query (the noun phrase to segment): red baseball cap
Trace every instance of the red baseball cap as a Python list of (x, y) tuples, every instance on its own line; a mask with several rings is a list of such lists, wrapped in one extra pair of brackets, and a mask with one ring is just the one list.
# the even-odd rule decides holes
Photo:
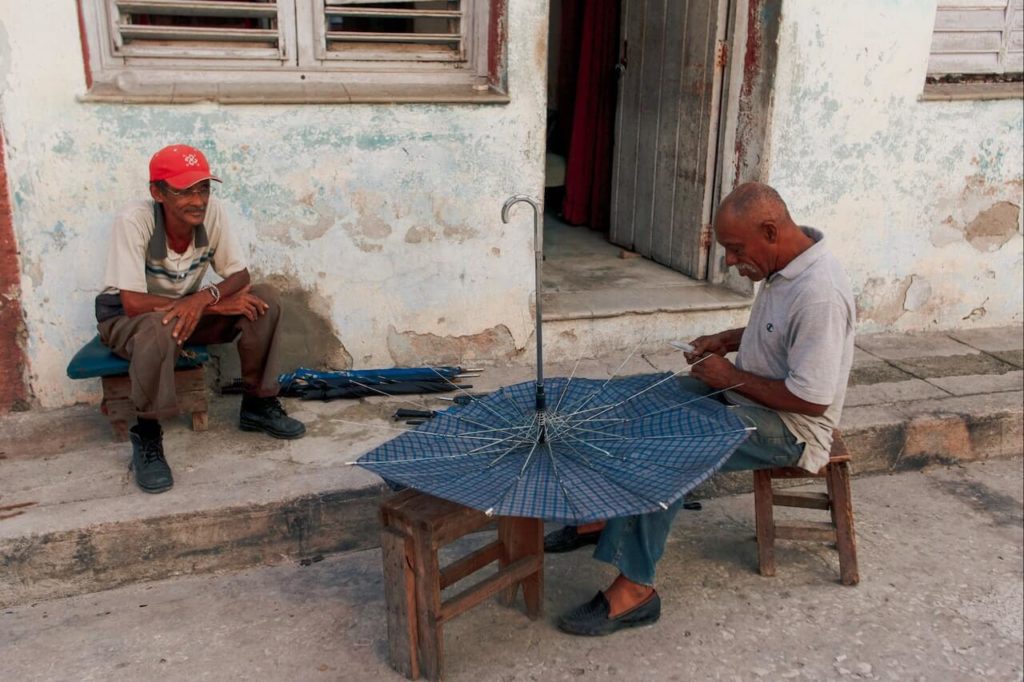
[(150, 182), (165, 181), (172, 187), (176, 189), (185, 189), (201, 181), (207, 180), (222, 181), (211, 174), (208, 162), (202, 152), (190, 146), (177, 144), (165, 147), (154, 154), (150, 161), (149, 167), (150, 173)]

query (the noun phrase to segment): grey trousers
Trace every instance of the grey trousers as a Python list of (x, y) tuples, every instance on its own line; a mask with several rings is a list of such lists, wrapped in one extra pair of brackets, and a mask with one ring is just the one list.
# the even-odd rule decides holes
[[(101, 341), (117, 355), (128, 360), (132, 400), (140, 417), (152, 419), (168, 418), (179, 414), (174, 383), (174, 366), (182, 350), (171, 335), (174, 323), (162, 324), (164, 312), (151, 312), (132, 317), (120, 316), (106, 320), (98, 325)], [(277, 378), (280, 374), (278, 329), (282, 311), (279, 293), (267, 284), (256, 284), (250, 291), (268, 304), (269, 310), (252, 322), (243, 316), (205, 315), (187, 342), (195, 344), (228, 343), (238, 337), (238, 349), (245, 392), (250, 395), (264, 397), (277, 395), (279, 388)]]

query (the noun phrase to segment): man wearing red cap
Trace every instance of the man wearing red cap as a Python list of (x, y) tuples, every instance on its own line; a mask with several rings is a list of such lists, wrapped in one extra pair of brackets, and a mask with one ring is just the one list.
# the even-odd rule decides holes
[[(141, 490), (157, 494), (173, 486), (172, 474), (164, 456), (159, 419), (178, 414), (174, 380), (174, 366), (184, 343), (226, 343), (237, 337), (244, 389), (239, 428), (288, 439), (302, 437), (305, 425), (287, 415), (276, 397), (278, 392), (277, 338), (281, 307), (277, 292), (265, 284), (251, 285), (245, 257), (227, 223), (223, 207), (211, 193), (211, 181), (221, 182), (212, 175), (203, 152), (185, 145), (172, 145), (157, 152), (150, 161), (150, 200), (136, 201), (123, 208), (114, 220), (102, 293), (96, 298), (96, 313), (101, 340), (118, 355), (130, 360), (131, 396), (138, 414), (138, 423), (130, 430), (135, 478)], [(222, 281), (203, 286), (204, 276), (210, 266)]]

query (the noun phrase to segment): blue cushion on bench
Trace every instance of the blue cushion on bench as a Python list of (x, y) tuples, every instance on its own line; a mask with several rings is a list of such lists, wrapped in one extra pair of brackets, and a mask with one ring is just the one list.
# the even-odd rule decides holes
[[(129, 370), (129, 362), (113, 353), (110, 349), (104, 346), (98, 335), (75, 354), (67, 368), (67, 375), (73, 379), (82, 379), (95, 377), (114, 376), (127, 374)], [(197, 367), (210, 359), (205, 345), (190, 345), (186, 344), (185, 348), (186, 354), (178, 358), (176, 369), (187, 369)]]

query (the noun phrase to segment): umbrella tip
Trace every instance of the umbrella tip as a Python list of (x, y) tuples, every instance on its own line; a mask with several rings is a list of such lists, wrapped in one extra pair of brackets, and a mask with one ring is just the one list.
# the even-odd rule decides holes
[(485, 515), (489, 517), (493, 516), (495, 511), (493, 507), (490, 508), (484, 511)]
[(662, 507), (664, 510), (668, 510), (669, 509), (669, 505), (663, 502), (661, 502), (659, 501), (658, 503), (660, 507)]

